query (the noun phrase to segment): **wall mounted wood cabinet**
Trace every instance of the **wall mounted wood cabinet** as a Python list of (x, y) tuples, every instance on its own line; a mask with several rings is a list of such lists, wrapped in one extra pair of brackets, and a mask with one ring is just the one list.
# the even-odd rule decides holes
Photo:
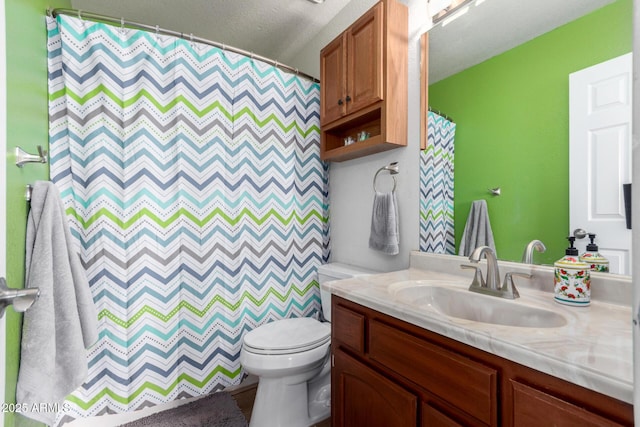
[[(320, 57), (321, 75), (321, 158), (328, 161), (342, 161), (406, 145), (407, 141), (408, 17), (407, 7), (395, 0), (383, 0), (375, 5), (321, 51)], [(357, 135), (363, 131), (369, 138), (359, 141)], [(344, 140), (352, 137), (355, 142), (347, 145)]]
[(332, 425), (336, 427), (359, 426), (377, 427), (428, 426), (490, 426), (523, 427), (548, 425), (569, 426), (633, 426), (633, 409), (631, 405), (472, 347), (338, 297), (334, 295), (332, 299)]

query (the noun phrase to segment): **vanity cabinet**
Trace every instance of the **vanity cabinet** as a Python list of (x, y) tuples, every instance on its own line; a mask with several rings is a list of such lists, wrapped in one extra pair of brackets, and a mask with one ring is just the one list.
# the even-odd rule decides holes
[(445, 337), (333, 295), (332, 300), (332, 426), (514, 426), (521, 427), (546, 425), (567, 426), (616, 426), (633, 425), (633, 411), (631, 405)]
[[(383, 0), (375, 5), (322, 50), (320, 54), (321, 96), (320, 120), (321, 124), (321, 159), (329, 161), (342, 161), (405, 145), (407, 144), (407, 127), (408, 19), (407, 7), (396, 0)], [(357, 142), (359, 132), (366, 132), (369, 137)], [(349, 137), (357, 141), (346, 146), (344, 140)]]

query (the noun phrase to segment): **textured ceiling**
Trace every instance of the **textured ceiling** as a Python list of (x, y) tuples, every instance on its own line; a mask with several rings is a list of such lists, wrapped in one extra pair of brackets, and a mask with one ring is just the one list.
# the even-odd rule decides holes
[(432, 83), (470, 67), (549, 31), (614, 1), (614, 0), (478, 0), (469, 7), (468, 12), (444, 26), (438, 25), (429, 31), (429, 81)]
[(349, 2), (345, 0), (326, 0), (324, 4), (317, 5), (305, 0), (107, 0), (71, 0), (72, 8), (142, 23), (176, 31), (233, 46), (259, 55), (286, 63), (330, 21)]
[[(348, 0), (326, 0), (324, 4), (317, 5), (305, 0), (71, 0), (73, 8), (148, 24), (223, 43), (285, 63), (289, 62), (328, 23), (348, 4)], [(613, 0), (477, 0), (469, 6), (469, 12), (445, 26), (439, 25), (430, 30), (430, 50), (429, 81), (434, 82), (476, 64), (614, 1)], [(399, 0), (406, 4), (426, 5), (426, 0)], [(425, 6), (425, 23), (427, 18)]]

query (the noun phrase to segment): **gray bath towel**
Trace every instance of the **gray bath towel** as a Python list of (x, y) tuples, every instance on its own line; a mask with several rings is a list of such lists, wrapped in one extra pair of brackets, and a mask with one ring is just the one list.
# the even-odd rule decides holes
[(495, 251), (495, 245), (493, 235), (489, 218), (487, 205), (485, 200), (478, 200), (473, 202), (470, 210), (460, 244), (459, 255), (468, 256), (472, 253), (475, 248), (481, 246), (488, 246)]
[[(34, 405), (60, 403), (86, 380), (88, 368), (86, 349), (98, 340), (97, 313), (86, 277), (73, 241), (58, 190), (52, 182), (38, 181), (33, 186), (30, 211), (28, 217), (26, 243), (26, 286), (40, 288), (40, 297), (24, 316), (20, 365), (16, 396), (18, 404), (27, 404), (30, 409)], [(28, 412), (22, 414), (48, 424), (54, 423), (56, 414), (52, 412)]]
[(399, 253), (399, 231), (397, 202), (395, 192), (385, 193), (380, 193), (376, 191), (374, 198), (371, 222), (371, 229), (369, 241), (369, 248), (380, 251), (386, 254), (395, 255)]

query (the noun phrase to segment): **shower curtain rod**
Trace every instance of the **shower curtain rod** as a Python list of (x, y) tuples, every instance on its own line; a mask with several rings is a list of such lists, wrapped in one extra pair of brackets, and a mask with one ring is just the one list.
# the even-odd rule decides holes
[(168, 35), (213, 46), (228, 51), (240, 54), (269, 64), (281, 69), (292, 72), (299, 76), (317, 83), (321, 82), (314, 77), (305, 73), (299, 71), (298, 69), (268, 58), (237, 48), (221, 43), (197, 37), (192, 34), (187, 34), (137, 22), (125, 20), (124, 18), (117, 18), (79, 10), (73, 9), (56, 8), (47, 10), (48, 15), (55, 18), (59, 14), (72, 16), (76, 16), (80, 19), (86, 19), (99, 22), (120, 24), (122, 26), (150, 31), (164, 35)]
[(428, 111), (430, 111), (435, 113), (439, 115), (453, 123), (455, 123), (456, 122), (452, 118), (438, 110), (435, 109), (430, 106), (428, 107)]

